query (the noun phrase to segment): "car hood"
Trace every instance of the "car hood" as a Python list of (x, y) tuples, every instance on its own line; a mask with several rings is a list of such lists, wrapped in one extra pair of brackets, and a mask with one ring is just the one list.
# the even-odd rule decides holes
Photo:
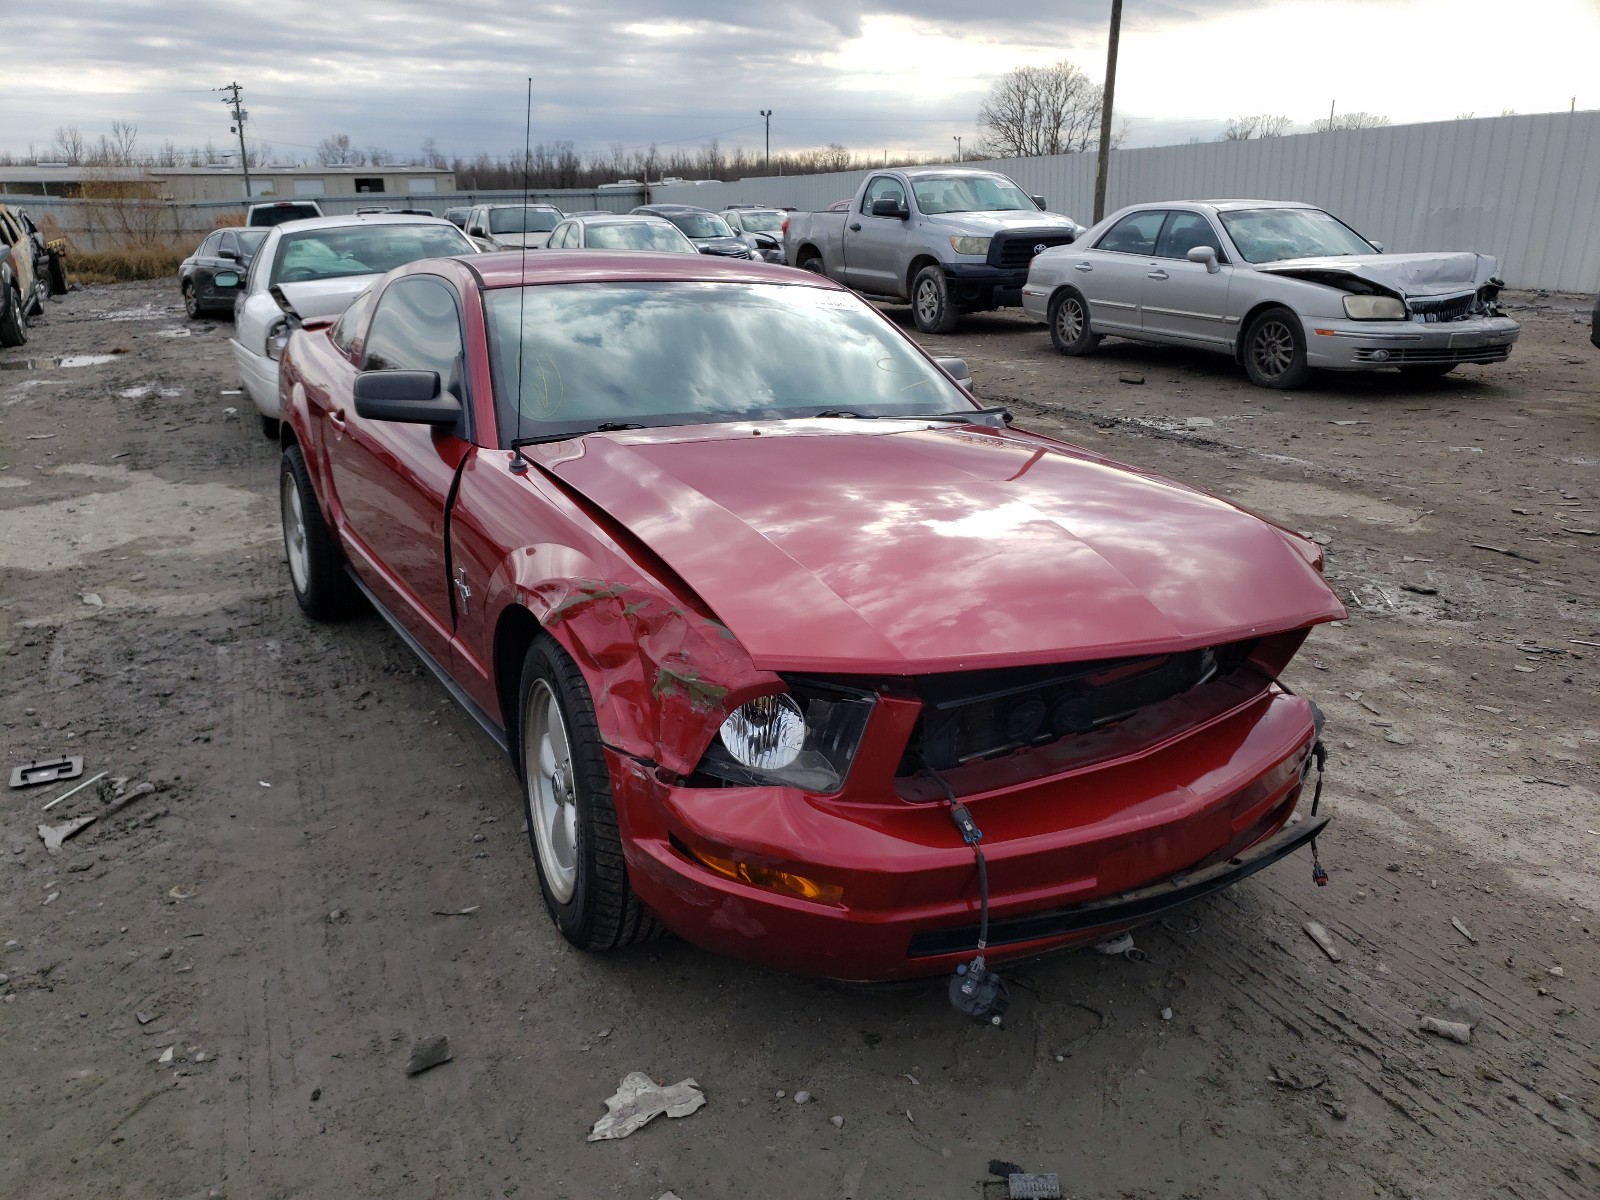
[(929, 225), (958, 234), (988, 234), (1013, 229), (1082, 231), (1083, 227), (1067, 216), (1038, 210), (953, 213), (927, 216), (925, 220)]
[(1495, 257), (1469, 252), (1381, 254), (1340, 257), (1324, 257), (1289, 260), (1256, 265), (1254, 269), (1263, 273), (1288, 275), (1323, 283), (1319, 276), (1336, 275), (1353, 276), (1378, 285), (1402, 297), (1456, 294), (1474, 290), (1490, 282), (1494, 276), (1497, 264)]
[(858, 430), (837, 421), (795, 421), (594, 435), (537, 456), (545, 470), (619, 521), (702, 597), (762, 669), (907, 674), (1088, 659), (1195, 648), (1337, 619), (1344, 611), (1309, 560), (1315, 548), (1223, 501), (1029, 434), (895, 422)]
[(283, 295), (298, 316), (305, 320), (341, 314), (351, 301), (369, 286), (379, 275), (372, 273), (324, 280), (277, 284), (272, 286)]
[(721, 255), (738, 255), (747, 250), (748, 246), (740, 237), (691, 237), (690, 239), (700, 252)]
[(483, 240), (488, 242), (493, 249), (541, 248), (547, 245), (552, 231), (542, 232), (511, 232), (491, 234), (489, 238)]

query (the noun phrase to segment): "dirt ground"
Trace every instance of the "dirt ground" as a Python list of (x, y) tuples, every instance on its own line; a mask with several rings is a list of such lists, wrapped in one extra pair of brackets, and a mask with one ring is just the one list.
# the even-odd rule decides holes
[[(236, 387), (224, 322), (187, 322), (173, 285), (133, 284), (78, 291), (53, 304), (27, 347), (0, 352), (0, 706), (5, 764), (74, 753), (106, 778), (44, 814), (61, 785), (0, 792), (0, 1197), (638, 1197), (996, 1197), (991, 1159), (1059, 1173), (1069, 1197), (1593, 1197), (1600, 1193), (1600, 887), (1600, 594), (1595, 567), (1600, 521), (1600, 353), (1587, 344), (1585, 297), (1515, 295), (1524, 335), (1510, 362), (1419, 385), (1390, 374), (1327, 379), (1295, 395), (1259, 391), (1225, 360), (1110, 341), (1084, 361), (1057, 357), (1042, 330), (1014, 313), (975, 318), (936, 348), (968, 357), (979, 393), (1030, 425), (1228, 496), (1318, 537), (1351, 619), (1315, 633), (1287, 679), (1329, 714), (1328, 888), (1314, 888), (1304, 854), (1136, 935), (1143, 959), (1063, 954), (1009, 971), (1015, 1002), (1003, 1030), (968, 1024), (946, 1004), (943, 982), (867, 991), (757, 970), (668, 940), (612, 957), (588, 957), (562, 943), (542, 911), (509, 765), (376, 616), (327, 627), (303, 620), (286, 583), (276, 509), (277, 456)], [(701, 1084), (706, 1107), (608, 1144), (583, 1140), (624, 1073)], [(416, 1040), (446, 1034), (455, 1060), (412, 1079), (403, 1070)], [(92, 813), (100, 819), (49, 855), (37, 826)], [(1425, 1015), (1472, 1023), (1466, 1046), (1417, 1031)], [(1308, 919), (1328, 926), (1343, 956), (1331, 962), (1301, 929)]]

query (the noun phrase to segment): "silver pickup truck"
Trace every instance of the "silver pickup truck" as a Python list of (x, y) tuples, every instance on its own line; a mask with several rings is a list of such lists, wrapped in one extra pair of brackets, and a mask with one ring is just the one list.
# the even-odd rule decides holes
[(1018, 305), (1032, 257), (1046, 248), (1069, 244), (1085, 228), (1067, 216), (1044, 211), (1044, 198), (1029, 196), (1008, 177), (992, 172), (952, 167), (876, 171), (866, 178), (845, 212), (792, 212), (785, 227), (785, 259), (790, 265), (822, 273), (866, 295), (911, 303), (916, 326), (924, 332), (943, 333), (953, 330), (962, 313)]

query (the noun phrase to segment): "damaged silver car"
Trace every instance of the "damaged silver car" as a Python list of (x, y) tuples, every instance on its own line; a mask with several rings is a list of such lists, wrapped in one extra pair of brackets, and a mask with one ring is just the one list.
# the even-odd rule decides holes
[(1461, 364), (1504, 362), (1519, 334), (1519, 325), (1501, 313), (1495, 258), (1473, 253), (1390, 254), (1323, 210), (1301, 203), (1249, 200), (1140, 204), (1115, 212), (1068, 246), (1046, 249), (1034, 256), (1022, 297), (1025, 311), (1048, 325), (1053, 344), (1064, 355), (1090, 354), (1107, 335), (1149, 342), (1194, 346), (1231, 354), (1259, 386), (1288, 390), (1306, 384), (1313, 370), (1397, 369), (1409, 376), (1440, 377)]

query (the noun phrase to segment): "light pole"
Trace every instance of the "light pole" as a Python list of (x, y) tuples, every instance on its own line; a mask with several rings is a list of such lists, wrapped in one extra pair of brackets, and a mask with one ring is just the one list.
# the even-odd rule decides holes
[(962, 139), (962, 135), (952, 135), (957, 145), (958, 157), (958, 164), (964, 161), (962, 155), (962, 151), (961, 147)]
[(759, 110), (759, 114), (764, 118), (765, 124), (766, 159), (766, 169), (769, 175), (771, 170), (770, 149), (770, 119), (772, 115), (772, 110)]
[(1097, 162), (1093, 222), (1098, 223), (1104, 215), (1113, 114), (1115, 82), (1122, 0), (1112, 0), (1105, 83), (1103, 90), (1103, 106)]

